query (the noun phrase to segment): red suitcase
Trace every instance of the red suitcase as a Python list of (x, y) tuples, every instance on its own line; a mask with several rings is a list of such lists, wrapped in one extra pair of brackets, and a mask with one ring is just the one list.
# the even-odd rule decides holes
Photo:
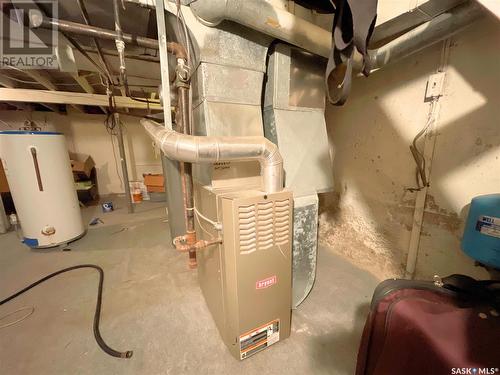
[(356, 375), (395, 375), (500, 374), (500, 316), (499, 281), (478, 281), (462, 275), (453, 275), (442, 280), (438, 279), (434, 282), (428, 282), (405, 280), (388, 280), (381, 283), (375, 290), (371, 306), (371, 310), (365, 325), (358, 354)]

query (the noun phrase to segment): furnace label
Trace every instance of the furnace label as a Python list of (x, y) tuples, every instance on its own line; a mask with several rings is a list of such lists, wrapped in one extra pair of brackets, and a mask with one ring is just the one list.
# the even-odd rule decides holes
[(275, 275), (272, 276), (267, 278), (256, 282), (256, 289), (264, 289), (269, 287), (277, 283), (277, 276)]
[(240, 358), (244, 359), (254, 354), (279, 341), (279, 331), (280, 323), (279, 318), (275, 320), (270, 322), (240, 336)]
[(476, 224), (476, 230), (483, 234), (494, 237), (500, 238), (500, 218), (481, 215)]

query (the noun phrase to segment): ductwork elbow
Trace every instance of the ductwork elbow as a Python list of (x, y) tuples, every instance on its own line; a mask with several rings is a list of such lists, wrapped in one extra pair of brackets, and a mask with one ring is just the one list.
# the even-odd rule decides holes
[(263, 191), (271, 193), (283, 190), (283, 160), (277, 146), (264, 137), (229, 137), (197, 136), (182, 134), (166, 128), (149, 119), (142, 119), (141, 123), (149, 135), (168, 158), (184, 162), (195, 163), (213, 163), (221, 161), (243, 161), (258, 160), (261, 166), (261, 175), (263, 183)]
[(227, 2), (229, 0), (214, 0), (206, 1), (195, 1), (190, 4), (190, 8), (194, 11), (193, 12), (200, 22), (208, 26), (212, 27), (216, 26), (226, 18)]

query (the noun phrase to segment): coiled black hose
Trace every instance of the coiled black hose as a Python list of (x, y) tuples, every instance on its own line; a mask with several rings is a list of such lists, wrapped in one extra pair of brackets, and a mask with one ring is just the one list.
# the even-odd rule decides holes
[(74, 270), (84, 268), (93, 268), (99, 272), (99, 281), (97, 298), (93, 324), (93, 332), (97, 343), (102, 350), (113, 357), (124, 358), (129, 358), (133, 356), (133, 351), (120, 352), (113, 349), (105, 343), (100, 333), (99, 328), (102, 300), (102, 296), (104, 276), (104, 272), (102, 268), (96, 265), (90, 264), (83, 264), (62, 269), (48, 275), (6, 298), (0, 301), (0, 306), (12, 300), (36, 286), (60, 274)]

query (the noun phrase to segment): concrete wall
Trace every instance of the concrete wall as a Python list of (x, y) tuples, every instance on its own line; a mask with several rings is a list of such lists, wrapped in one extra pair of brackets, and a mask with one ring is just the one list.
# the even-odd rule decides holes
[[(382, 277), (401, 275), (406, 259), (412, 225), (416, 194), (406, 189), (415, 186), (415, 164), (408, 148), (412, 139), (425, 126), (430, 104), (423, 101), (428, 77), (439, 68), (443, 44), (439, 44), (394, 65), (388, 66), (366, 78), (355, 79), (351, 96), (344, 107), (328, 107), (326, 113), (329, 136), (335, 150), (333, 165), (336, 184), (336, 194), (323, 197), (320, 238), (335, 251), (345, 255)], [(446, 78), (437, 127), (437, 135), (429, 191), (426, 202), (423, 227), (421, 235), (416, 277), (429, 277), (435, 274), (443, 275), (458, 272), (484, 277), (486, 272), (474, 266), (474, 262), (461, 252), (460, 243), (467, 206), (473, 196), (500, 192), (500, 128), (498, 122), (500, 115), (500, 71), (497, 66), (500, 59), (500, 22), (492, 18), (485, 18), (453, 37), (446, 72)]]
[[(17, 111), (1, 111), (0, 116), (0, 130), (17, 129), (22, 126), (25, 120), (29, 117), (45, 130), (52, 130), (59, 131), (65, 134), (69, 151), (91, 155), (96, 164), (99, 192), (102, 195), (125, 192), (121, 181), (121, 169), (118, 146), (116, 137), (111, 137), (103, 124), (105, 119), (105, 115), (92, 115), (76, 113), (71, 113), (67, 115), (59, 115), (52, 112), (33, 112), (30, 116), (28, 112)], [(129, 165), (129, 180), (142, 180), (142, 173), (161, 173), (161, 161), (154, 153), (151, 140), (143, 130), (138, 118), (129, 116), (121, 116), (125, 131), (124, 135), (127, 158)]]

